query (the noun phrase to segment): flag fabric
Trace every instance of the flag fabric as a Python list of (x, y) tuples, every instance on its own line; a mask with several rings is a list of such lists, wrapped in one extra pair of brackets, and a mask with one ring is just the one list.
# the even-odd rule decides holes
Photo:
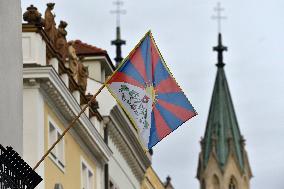
[(108, 89), (120, 105), (128, 115), (128, 116), (137, 129), (141, 140), (147, 149), (151, 148), (169, 134), (189, 119), (197, 114), (193, 107), (175, 80), (165, 63), (157, 47), (150, 31), (148, 31), (138, 44), (124, 60), (106, 83)]

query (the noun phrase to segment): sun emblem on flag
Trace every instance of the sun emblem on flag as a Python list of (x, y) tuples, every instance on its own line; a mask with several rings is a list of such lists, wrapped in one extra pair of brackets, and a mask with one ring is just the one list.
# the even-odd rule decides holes
[(156, 96), (157, 97), (156, 91), (153, 85), (153, 83), (146, 83), (145, 88), (146, 94), (148, 94), (148, 96), (152, 99), (152, 103), (155, 104), (157, 100)]

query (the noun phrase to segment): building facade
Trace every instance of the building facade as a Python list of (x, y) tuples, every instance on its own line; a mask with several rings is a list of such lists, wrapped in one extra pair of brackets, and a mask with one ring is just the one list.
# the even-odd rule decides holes
[[(57, 28), (54, 18), (54, 3), (48, 3), (43, 18), (35, 6), (30, 5), (22, 16), (25, 22), (22, 26), (23, 78), (23, 158), (32, 166), (36, 164), (44, 154), (61, 135), (73, 119), (103, 85), (105, 81), (113, 72), (115, 68), (112, 63), (110, 58), (106, 51), (78, 40), (66, 41), (68, 23), (61, 20)], [(118, 105), (107, 89), (103, 89), (100, 94), (90, 105), (80, 117), (73, 127), (56, 146), (36, 170), (44, 179), (37, 188), (102, 189), (115, 189), (164, 188), (151, 166), (151, 156), (149, 152), (145, 152), (139, 140), (138, 133), (123, 110)], [(146, 177), (151, 187), (143, 186)]]
[[(42, 28), (31, 24), (24, 24), (22, 37), (23, 43), (23, 52), (24, 62), (23, 75), (24, 79), (23, 100), (24, 119), (23, 122), (23, 143), (24, 149), (23, 157), (32, 167), (57, 139), (66, 128), (72, 119), (81, 111), (81, 107), (87, 104), (88, 98), (63, 63), (62, 59), (59, 54), (54, 54), (53, 57), (48, 59), (47, 54), (52, 53), (53, 48), (48, 41), (48, 37)], [(61, 142), (53, 149), (49, 155), (36, 171), (44, 178), (39, 188), (52, 188), (62, 186), (65, 188), (83, 188), (87, 189), (100, 188), (104, 187), (104, 166), (109, 160), (112, 153), (110, 149), (106, 144), (103, 136), (96, 127), (101, 128), (103, 123), (103, 118), (95, 107), (89, 107), (76, 123), (75, 128), (68, 132)]]

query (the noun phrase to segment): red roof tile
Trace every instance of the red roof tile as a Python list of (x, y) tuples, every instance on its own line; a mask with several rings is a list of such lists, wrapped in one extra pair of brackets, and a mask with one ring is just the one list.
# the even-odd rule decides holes
[(84, 56), (93, 55), (107, 55), (107, 51), (92, 45), (90, 45), (79, 40), (75, 40), (75, 44), (74, 47), (76, 51), (77, 55), (86, 55)]
[(75, 40), (74, 47), (78, 56), (102, 56), (106, 57), (106, 58), (114, 71), (115, 67), (112, 62), (107, 52), (107, 51), (92, 45), (90, 45), (79, 40)]

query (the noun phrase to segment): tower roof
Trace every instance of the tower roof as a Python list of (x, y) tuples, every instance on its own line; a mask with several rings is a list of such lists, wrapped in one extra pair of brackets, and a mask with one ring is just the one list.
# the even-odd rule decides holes
[(203, 162), (203, 166), (206, 166), (208, 162), (211, 152), (215, 153), (217, 161), (220, 167), (223, 168), (226, 164), (227, 159), (231, 149), (239, 166), (243, 171), (244, 164), (243, 147), (244, 141), (241, 135), (237, 120), (226, 77), (225, 75), (223, 57), (223, 52), (228, 48), (222, 45), (222, 37), (219, 33), (218, 40), (218, 45), (212, 49), (218, 52), (217, 73), (213, 91), (209, 113), (206, 128), (204, 139), (202, 141), (203, 154), (202, 158), (204, 163)]

